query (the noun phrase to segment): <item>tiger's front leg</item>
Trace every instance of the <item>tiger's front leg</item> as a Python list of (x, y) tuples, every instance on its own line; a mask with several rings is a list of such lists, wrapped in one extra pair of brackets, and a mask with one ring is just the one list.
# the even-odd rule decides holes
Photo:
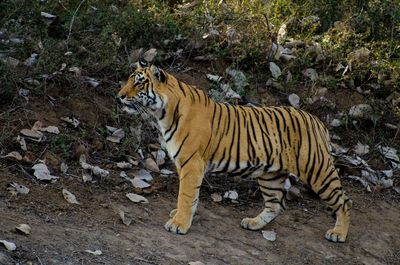
[(205, 163), (197, 153), (178, 161), (177, 165), (180, 183), (179, 184), (179, 192), (178, 196), (177, 209), (173, 211), (174, 215), (164, 226), (167, 231), (179, 234), (186, 234), (190, 227), (192, 222), (193, 216), (197, 208), (199, 194), (200, 188), (204, 175)]

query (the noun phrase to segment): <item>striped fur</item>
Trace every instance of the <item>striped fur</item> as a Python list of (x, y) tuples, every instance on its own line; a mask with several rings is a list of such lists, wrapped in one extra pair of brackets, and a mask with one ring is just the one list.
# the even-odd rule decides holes
[(329, 133), (320, 120), (309, 113), (290, 107), (256, 107), (236, 106), (212, 101), (204, 91), (179, 81), (173, 76), (156, 67), (140, 67), (132, 74), (127, 83), (119, 92), (119, 98), (129, 113), (134, 109), (145, 109), (157, 119), (166, 142), (169, 155), (176, 165), (180, 181), (177, 209), (173, 212), (173, 216), (165, 225), (166, 229), (174, 233), (185, 234), (191, 226), (192, 218), (198, 203), (199, 190), (205, 173), (218, 174), (228, 174), (237, 176), (257, 178), (264, 200), (264, 210), (255, 218), (244, 218), (241, 223), (243, 228), (254, 230), (260, 229), (273, 220), (285, 207), (286, 190), (284, 184), (289, 173), (297, 176), (325, 201), (336, 215), (336, 225), (325, 234), (329, 241), (342, 242), (346, 239), (349, 225), (351, 201), (344, 193), (330, 153)]

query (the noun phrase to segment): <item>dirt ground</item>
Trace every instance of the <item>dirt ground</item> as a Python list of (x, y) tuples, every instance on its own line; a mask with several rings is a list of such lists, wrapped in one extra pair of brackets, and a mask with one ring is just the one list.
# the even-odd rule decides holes
[[(120, 171), (107, 166), (121, 160), (121, 154), (134, 152), (125, 146), (106, 142), (98, 128), (108, 125), (128, 126), (121, 117), (111, 117), (115, 103), (110, 93), (90, 90), (86, 93), (54, 87), (48, 89), (45, 96), (32, 96), (29, 102), (20, 107), (10, 106), (0, 106), (0, 126), (12, 135), (10, 142), (3, 145), (2, 155), (17, 149), (15, 137), (22, 128), (30, 128), (37, 119), (49, 125), (58, 125), (62, 133), (57, 136), (49, 136), (46, 144), (27, 143), (33, 162), (46, 157), (52, 172), (61, 178), (54, 182), (41, 182), (32, 177), (31, 165), (0, 160), (0, 240), (12, 241), (18, 246), (14, 252), (8, 252), (0, 245), (0, 264), (186, 264), (191, 261), (199, 261), (208, 264), (400, 264), (400, 213), (399, 198), (391, 191), (368, 193), (359, 183), (343, 180), (345, 189), (353, 200), (352, 218), (348, 241), (341, 244), (329, 242), (323, 238), (326, 231), (335, 224), (321, 201), (306, 192), (303, 199), (289, 202), (289, 209), (263, 230), (274, 230), (277, 234), (277, 241), (271, 242), (263, 238), (262, 233), (244, 230), (240, 226), (241, 218), (258, 215), (262, 208), (262, 201), (255, 183), (226, 183), (222, 180), (207, 179), (201, 194), (199, 209), (188, 235), (176, 235), (166, 232), (163, 226), (168, 219), (169, 211), (175, 208), (178, 186), (177, 176), (164, 177), (154, 174), (155, 179), (150, 193), (143, 195), (149, 200), (149, 204), (136, 204), (126, 199), (126, 194), (135, 190), (119, 176)], [(77, 142), (82, 143), (90, 148), (92, 162), (108, 168), (111, 173), (109, 177), (95, 179), (96, 183), (83, 183), (77, 159), (73, 155), (73, 144)], [(219, 203), (213, 202), (209, 195), (214, 191), (222, 193), (234, 187), (239, 193), (238, 204), (225, 200)], [(6, 188), (11, 181), (30, 187), (30, 194), (13, 196)], [(77, 131), (60, 122), (61, 116), (75, 116), (81, 121), (81, 128)], [(75, 205), (65, 202), (61, 191), (63, 187), (72, 192), (81, 204)], [(15, 232), (15, 227), (22, 222), (31, 225), (32, 234), (26, 235)], [(134, 221), (128, 226), (122, 223), (118, 214), (118, 208)], [(61, 174), (58, 169), (60, 161), (65, 161), (70, 167), (67, 175)], [(102, 254), (98, 256), (85, 252), (85, 250), (101, 250)], [(269, 102), (278, 104), (281, 99), (268, 96)], [(366, 137), (363, 133), (351, 135), (352, 139)], [(98, 150), (94, 147), (96, 138), (103, 146)], [(208, 85), (203, 79), (194, 77), (200, 85)], [(219, 189), (211, 188), (215, 181)]]
[[(175, 207), (177, 189), (173, 187), (146, 196), (149, 200), (149, 204), (134, 204), (126, 199), (123, 185), (116, 176), (93, 184), (83, 184), (73, 178), (64, 178), (54, 184), (45, 184), (36, 182), (23, 175), (11, 173), (7, 168), (0, 171), (0, 238), (14, 242), (17, 246), (17, 250), (13, 252), (0, 251), (0, 264), (13, 264), (17, 261), (21, 264), (52, 264), (186, 264), (191, 261), (201, 261), (205, 264), (400, 264), (400, 229), (399, 225), (400, 213), (398, 201), (390, 201), (377, 195), (366, 194), (357, 183), (345, 182), (345, 186), (354, 202), (350, 231), (347, 243), (337, 244), (326, 241), (323, 236), (326, 230), (332, 226), (334, 221), (324, 210), (324, 204), (307, 194), (300, 202), (289, 202), (289, 209), (264, 229), (277, 232), (277, 240), (273, 242), (266, 241), (260, 232), (247, 231), (239, 227), (240, 221), (243, 217), (256, 215), (261, 208), (261, 201), (242, 202), (247, 198), (242, 198), (237, 205), (229, 202), (214, 203), (206, 193), (202, 195), (198, 213), (195, 217), (191, 230), (187, 235), (174, 235), (164, 230), (163, 225), (167, 220), (169, 211)], [(10, 196), (6, 189), (6, 183), (16, 182), (30, 187), (31, 192), (26, 195)], [(61, 195), (61, 188), (66, 188), (76, 195), (81, 205), (69, 205)], [(21, 223), (27, 223), (32, 227), (32, 233), (27, 236), (15, 232), (14, 227)], [(130, 226), (123, 225), (115, 209), (124, 209), (127, 215), (134, 219)], [(84, 251), (101, 249), (103, 255), (95, 256)], [(177, 184), (176, 178), (160, 180)], [(239, 198), (245, 196), (239, 193)]]

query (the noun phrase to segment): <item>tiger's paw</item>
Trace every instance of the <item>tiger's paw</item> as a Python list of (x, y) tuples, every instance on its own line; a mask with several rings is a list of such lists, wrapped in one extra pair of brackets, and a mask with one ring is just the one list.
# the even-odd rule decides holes
[(180, 222), (178, 222), (175, 218), (171, 218), (164, 226), (167, 231), (177, 234), (186, 234), (188, 231), (190, 227), (190, 224), (184, 224)]
[(258, 230), (263, 228), (266, 224), (266, 222), (259, 217), (258, 216), (254, 218), (244, 218), (241, 222), (241, 227), (245, 229), (252, 230)]
[(347, 236), (347, 232), (345, 231), (340, 231), (345, 229), (340, 229), (339, 227), (337, 228), (330, 229), (326, 232), (325, 237), (328, 241), (336, 242), (340, 242), (341, 243), (345, 242)]

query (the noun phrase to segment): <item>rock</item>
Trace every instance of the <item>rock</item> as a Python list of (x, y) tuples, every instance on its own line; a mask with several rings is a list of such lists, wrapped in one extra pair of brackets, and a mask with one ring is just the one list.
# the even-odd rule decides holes
[(373, 111), (372, 107), (368, 104), (357, 104), (359, 105), (352, 106), (349, 111), (349, 115), (351, 118), (358, 119), (370, 119), (373, 113)]

